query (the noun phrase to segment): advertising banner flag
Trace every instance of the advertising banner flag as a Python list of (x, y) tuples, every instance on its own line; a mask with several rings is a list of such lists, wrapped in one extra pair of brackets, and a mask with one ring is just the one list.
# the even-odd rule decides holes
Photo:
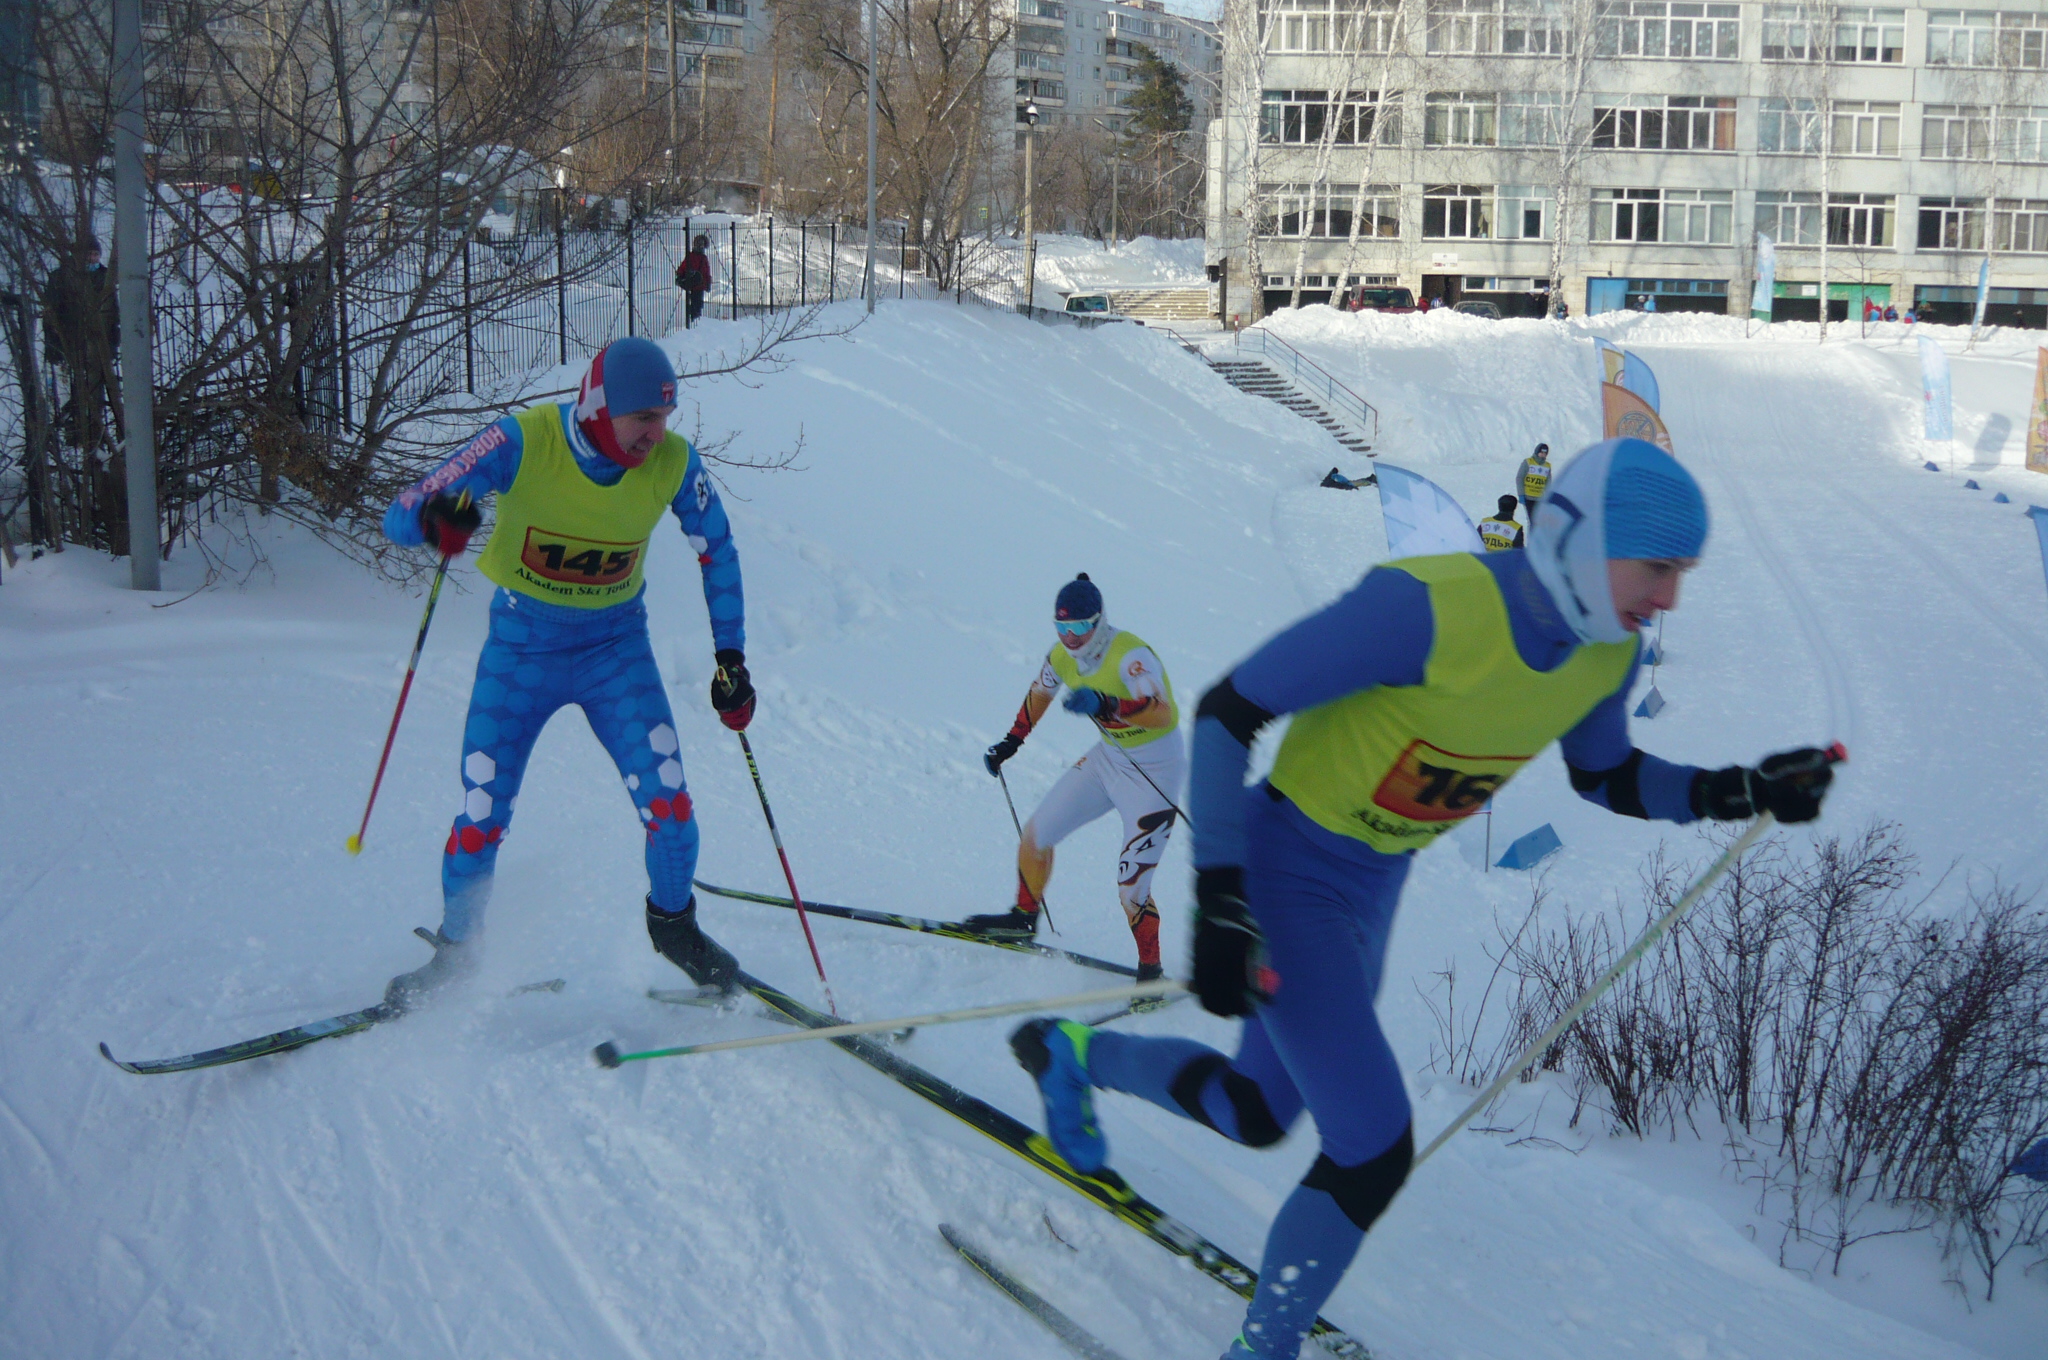
[(1620, 384), (1639, 397), (1653, 410), (1661, 410), (1660, 389), (1654, 373), (1646, 362), (1606, 340), (1596, 337), (1595, 341), (1602, 363), (1602, 382)]
[(1772, 319), (1775, 284), (1775, 244), (1769, 236), (1757, 233), (1756, 274), (1752, 295), (1751, 318), (1769, 323)]
[(1652, 442), (1669, 452), (1673, 447), (1669, 433), (1656, 410), (1635, 393), (1620, 384), (1603, 382), (1602, 389), (1605, 438), (1632, 437)]
[(1980, 264), (1980, 268), (1975, 301), (1972, 326), (1972, 340), (1976, 338), (1977, 333), (1982, 330), (1987, 305), (1990, 277), (1990, 259), (1988, 254)]
[(1947, 441), (1953, 438), (1950, 365), (1948, 357), (1937, 342), (1923, 333), (1918, 339), (1923, 383), (1924, 415), (1924, 437), (1931, 441)]
[(1448, 493), (1426, 478), (1401, 468), (1382, 463), (1376, 469), (1390, 558), (1484, 551), (1474, 522)]
[(2026, 464), (2029, 470), (2048, 474), (2048, 347), (2037, 350), (2037, 369), (2033, 400), (2027, 423)]

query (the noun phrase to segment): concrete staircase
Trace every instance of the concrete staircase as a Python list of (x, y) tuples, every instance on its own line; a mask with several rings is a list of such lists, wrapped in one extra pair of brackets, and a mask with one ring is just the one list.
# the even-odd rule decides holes
[(1213, 315), (1208, 288), (1203, 287), (1108, 291), (1112, 308), (1116, 313), (1142, 319), (1169, 321), (1175, 320), (1196, 321), (1209, 319)]
[(1323, 426), (1342, 447), (1351, 452), (1371, 456), (1371, 444), (1357, 431), (1333, 415), (1263, 360), (1238, 356), (1228, 357), (1203, 355), (1210, 366), (1239, 390), (1276, 401), (1304, 418)]

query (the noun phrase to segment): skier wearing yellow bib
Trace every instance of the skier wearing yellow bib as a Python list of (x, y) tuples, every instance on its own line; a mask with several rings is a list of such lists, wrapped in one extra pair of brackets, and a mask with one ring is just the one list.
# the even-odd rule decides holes
[[(1683, 823), (1700, 818), (1745, 819), (1767, 810), (1787, 824), (1817, 817), (1830, 777), (1826, 753), (1809, 748), (1715, 771), (1665, 762), (1631, 746), (1625, 704), (1637, 667), (1640, 629), (1676, 602), (1681, 575), (1696, 563), (1708, 532), (1704, 500), (1693, 478), (1666, 452), (1641, 440), (1597, 443), (1562, 470), (1539, 505), (1526, 550), (1399, 559), (1370, 571), (1347, 595), (1268, 641), (1204, 696), (1197, 711), (1190, 790), (1196, 906), (1193, 987), (1207, 1010), (1246, 1018), (1234, 1057), (1184, 1038), (1135, 1036), (1059, 1020), (1034, 1020), (1012, 1034), (1012, 1049), (1040, 1086), (1052, 1145), (1080, 1171), (1100, 1170), (1109, 1156), (1091, 1101), (1095, 1087), (1132, 1094), (1255, 1148), (1279, 1142), (1306, 1108), (1314, 1114), (1322, 1152), (1277, 1213), (1263, 1252), (1259, 1286), (1224, 1360), (1293, 1360), (1372, 1224), (1404, 1184), (1414, 1145), (1402, 1073), (1373, 1010), (1390, 930), (1413, 855), (1470, 815), (1556, 741), (1576, 792), (1620, 814)], [(1251, 744), (1265, 724), (1294, 715), (1267, 780), (1245, 787)]]
[(969, 917), (964, 924), (991, 935), (1025, 939), (1036, 931), (1044, 890), (1052, 872), (1055, 846), (1074, 831), (1113, 810), (1121, 814), (1125, 835), (1117, 872), (1119, 896), (1137, 947), (1139, 981), (1162, 977), (1158, 937), (1159, 918), (1149, 888), (1178, 814), (1172, 801), (1185, 775), (1185, 758), (1171, 684), (1156, 654), (1136, 635), (1107, 624), (1100, 590), (1082, 573), (1060, 590), (1055, 603), (1056, 641), (1018, 711), (1010, 732), (986, 752), (984, 762), (992, 776), (1020, 748), (1062, 686), (1070, 690), (1062, 706), (1095, 722), (1101, 740), (1059, 779), (1024, 827), (1018, 851), (1017, 904), (1009, 911)]
[(534, 742), (554, 711), (575, 703), (613, 759), (646, 832), (646, 924), (654, 948), (701, 984), (732, 988), (738, 965), (698, 927), (691, 883), (700, 840), (671, 709), (653, 657), (643, 596), (646, 547), (663, 513), (673, 511), (700, 564), (717, 663), (710, 699), (726, 726), (743, 731), (754, 711), (754, 692), (745, 666), (742, 582), (725, 512), (694, 447), (665, 426), (675, 407), (676, 376), (663, 350), (647, 339), (614, 341), (594, 358), (575, 402), (541, 404), (500, 420), (395, 500), (384, 520), (385, 535), (402, 547), (430, 543), (447, 557), (461, 554), (480, 521), (476, 503), (496, 492), (498, 516), (478, 567), (497, 586), (462, 739), (463, 796), (442, 857), (444, 913), (428, 964), (391, 980), (386, 1003), (404, 1007), (472, 970), (495, 863)]

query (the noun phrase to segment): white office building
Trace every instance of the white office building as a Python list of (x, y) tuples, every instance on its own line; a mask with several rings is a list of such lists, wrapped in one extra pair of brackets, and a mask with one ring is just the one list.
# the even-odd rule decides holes
[(1230, 314), (1327, 299), (1356, 284), (1406, 286), (1419, 297), (1495, 300), (1512, 314), (1542, 310), (1554, 257), (1573, 314), (1635, 306), (1748, 313), (1759, 232), (1777, 245), (1775, 314), (1816, 316), (1824, 255), (1831, 315), (1857, 315), (1866, 299), (1940, 320), (1967, 320), (1982, 260), (1990, 258), (1992, 321), (2048, 325), (2048, 16), (2039, 0), (1992, 10), (1630, 0), (1265, 0), (1261, 43), (1225, 52), (1227, 105), (1210, 131), (1210, 260), (1227, 267)]

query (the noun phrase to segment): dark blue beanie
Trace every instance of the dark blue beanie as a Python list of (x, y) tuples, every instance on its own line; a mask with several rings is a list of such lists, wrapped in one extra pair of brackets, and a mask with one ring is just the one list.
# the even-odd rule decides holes
[(1061, 588), (1056, 599), (1055, 620), (1074, 620), (1094, 618), (1103, 612), (1102, 595), (1084, 572)]

